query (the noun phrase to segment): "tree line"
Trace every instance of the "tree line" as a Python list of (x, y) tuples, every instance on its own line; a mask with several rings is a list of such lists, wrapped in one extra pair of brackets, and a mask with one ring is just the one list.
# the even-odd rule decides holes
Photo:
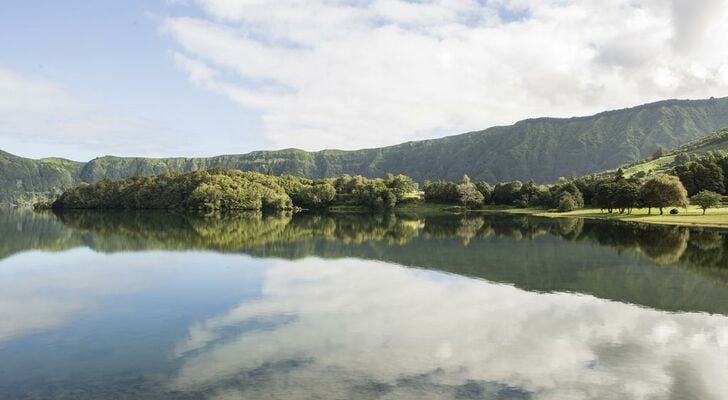
[[(686, 207), (689, 203), (688, 192), (678, 175), (658, 174), (648, 179), (633, 177), (626, 178), (623, 172), (620, 168), (615, 173), (607, 175), (593, 175), (579, 178), (563, 179), (552, 185), (539, 185), (532, 181), (525, 182), (517, 181), (503, 182), (492, 185), (486, 182), (472, 182), (466, 174), (460, 182), (434, 181), (426, 181), (424, 187), (424, 196), (426, 202), (455, 204), (468, 208), (478, 208), (485, 205), (497, 205), (517, 207), (534, 207), (555, 209), (564, 212), (590, 206), (610, 213), (615, 212), (631, 214), (634, 208), (647, 208), (650, 215), (655, 208), (662, 215), (666, 207)], [(705, 209), (715, 206), (720, 202), (721, 196), (713, 192), (701, 191), (692, 196), (692, 201)]]
[(276, 176), (224, 168), (186, 173), (168, 173), (154, 176), (134, 177), (115, 181), (105, 178), (94, 184), (81, 184), (64, 192), (53, 203), (37, 205), (41, 207), (76, 209), (186, 209), (212, 211), (217, 210), (283, 210), (297, 208), (323, 208), (335, 205), (348, 205), (387, 209), (405, 200), (409, 194), (416, 191), (419, 185), (407, 176), (387, 174), (384, 178), (369, 178), (345, 175), (335, 178), (313, 180), (290, 175)]
[[(403, 202), (417, 199), (418, 184), (409, 176), (388, 174), (381, 179), (347, 175), (315, 180), (289, 175), (276, 176), (257, 172), (245, 172), (224, 167), (185, 173), (169, 173), (153, 176), (139, 176), (115, 181), (105, 178), (94, 184), (82, 184), (67, 190), (51, 204), (39, 205), (55, 208), (132, 209), (255, 210), (315, 209), (336, 206), (351, 206), (378, 209), (390, 209)], [(466, 175), (458, 182), (438, 180), (425, 182), (423, 189), (425, 202), (459, 205), (471, 209), (489, 205), (498, 205), (516, 207), (535, 207), (569, 211), (589, 206), (608, 212), (631, 213), (634, 208), (647, 208), (650, 215), (655, 208), (661, 215), (666, 207), (686, 207), (690, 201), (706, 210), (719, 204), (728, 184), (728, 156), (712, 154), (701, 158), (677, 156), (675, 167), (669, 173), (646, 177), (638, 174), (627, 178), (621, 169), (613, 173), (565, 179), (550, 185), (537, 184), (532, 180), (525, 182), (518, 181), (500, 182), (493, 185), (482, 181), (474, 182)]]

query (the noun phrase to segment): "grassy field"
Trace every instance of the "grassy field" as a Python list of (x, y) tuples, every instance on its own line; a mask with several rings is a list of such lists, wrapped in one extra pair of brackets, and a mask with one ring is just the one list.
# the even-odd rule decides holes
[(691, 226), (720, 227), (728, 227), (728, 207), (708, 209), (705, 215), (702, 215), (702, 210), (696, 206), (689, 206), (687, 213), (683, 207), (679, 209), (680, 213), (676, 215), (669, 214), (669, 208), (664, 209), (664, 214), (659, 216), (659, 210), (653, 209), (650, 216), (647, 209), (637, 209), (633, 210), (632, 214), (621, 214), (614, 212), (610, 214), (606, 212), (602, 212), (598, 209), (582, 209), (563, 213), (531, 208), (521, 209), (493, 209), (484, 211), (496, 211), (525, 214), (550, 217), (578, 217), (582, 218), (616, 220), (646, 223)]
[(635, 165), (626, 167), (623, 167), (623, 171), (626, 177), (629, 177), (639, 172), (649, 173), (651, 171), (654, 173), (665, 172), (672, 164), (674, 160), (675, 156), (673, 155), (669, 155)]
[[(664, 208), (664, 215), (659, 215), (659, 210), (653, 209), (650, 216), (647, 209), (634, 209), (632, 214), (620, 214), (616, 211), (612, 213), (602, 212), (598, 209), (589, 208), (577, 210), (570, 212), (559, 212), (536, 208), (511, 208), (503, 206), (487, 206), (487, 208), (479, 210), (467, 210), (468, 213), (477, 213), (500, 212), (548, 217), (575, 217), (591, 219), (602, 219), (620, 221), (687, 226), (695, 226), (728, 228), (728, 206), (708, 209), (704, 216), (698, 206), (689, 206), (687, 212), (683, 208), (679, 208), (679, 214), (675, 215), (669, 214), (670, 208)], [(467, 211), (454, 205), (425, 203), (426, 202), (410, 202), (397, 205), (393, 211), (398, 214), (418, 216), (438, 215), (445, 213), (463, 213)], [(339, 207), (331, 207), (330, 212), (348, 213), (353, 212), (371, 212), (369, 208), (357, 207)]]

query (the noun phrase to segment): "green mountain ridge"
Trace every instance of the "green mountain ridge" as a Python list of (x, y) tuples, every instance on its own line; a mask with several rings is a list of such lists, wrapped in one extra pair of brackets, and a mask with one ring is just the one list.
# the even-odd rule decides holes
[(728, 152), (728, 128), (723, 128), (705, 137), (694, 140), (668, 151), (665, 151), (662, 156), (638, 161), (622, 167), (624, 173), (628, 176), (641, 172), (648, 174), (652, 174), (666, 172), (673, 168), (676, 163), (676, 157), (680, 154), (688, 155), (694, 158), (704, 156), (712, 152)]
[(456, 180), (466, 173), (473, 179), (491, 182), (534, 179), (538, 182), (552, 182), (562, 176), (587, 174), (607, 170), (648, 157), (658, 148), (671, 149), (707, 135), (728, 125), (728, 97), (703, 100), (666, 100), (630, 108), (602, 112), (594, 115), (568, 118), (537, 118), (523, 120), (508, 126), (499, 126), (442, 138), (408, 142), (386, 147), (348, 151), (338, 150), (307, 151), (296, 149), (289, 149), (200, 158), (150, 158), (103, 156), (85, 163), (57, 158), (31, 160), (0, 151), (0, 204), (21, 204), (56, 195), (79, 182), (93, 183), (104, 177), (120, 179), (138, 175), (153, 175), (168, 172), (183, 172), (220, 167), (320, 178), (345, 174), (377, 177), (389, 172), (407, 175), (418, 181), (438, 179)]

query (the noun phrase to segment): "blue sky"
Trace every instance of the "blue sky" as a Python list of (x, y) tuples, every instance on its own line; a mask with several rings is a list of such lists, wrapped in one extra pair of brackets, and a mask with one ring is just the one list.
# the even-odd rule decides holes
[(339, 0), (175, 0), (114, 2), (9, 0), (0, 5), (0, 149), (28, 157), (60, 156), (80, 160), (108, 154), (148, 156), (199, 156), (291, 147), (308, 149), (373, 147), (508, 124), (528, 117), (581, 115), (668, 98), (701, 98), (728, 95), (728, 52), (723, 39), (728, 33), (727, 0), (702, 0), (700, 4), (678, 0), (617, 0), (605, 3), (585, 0), (419, 0)]
[[(199, 145), (184, 149), (184, 155), (211, 155), (226, 152), (241, 152), (268, 147), (257, 113), (240, 107), (228, 99), (190, 85), (187, 74), (175, 66), (169, 49), (174, 45), (169, 37), (160, 32), (160, 23), (165, 16), (176, 12), (195, 13), (192, 7), (163, 2), (134, 1), (102, 2), (77, 1), (11, 1), (4, 4), (0, 19), (0, 66), (17, 72), (28, 78), (58, 83), (76, 96), (92, 102), (102, 109), (125, 117), (149, 121), (167, 131), (158, 133), (173, 141), (175, 136), (196, 136), (200, 138)], [(46, 143), (35, 139), (42, 136), (41, 132), (20, 137), (4, 138), (0, 149), (31, 157), (58, 155), (84, 160), (106, 154), (117, 153), (114, 147), (104, 148)], [(141, 144), (139, 150), (125, 149), (124, 155), (149, 154)], [(158, 155), (173, 155), (166, 152), (161, 148)], [(175, 148), (178, 144), (171, 142), (168, 146)]]

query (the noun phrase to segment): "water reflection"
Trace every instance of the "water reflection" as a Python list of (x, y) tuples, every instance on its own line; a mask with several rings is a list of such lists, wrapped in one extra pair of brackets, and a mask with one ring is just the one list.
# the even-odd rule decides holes
[[(720, 399), (728, 390), (728, 384), (721, 374), (728, 370), (728, 317), (699, 314), (670, 314), (584, 296), (565, 294), (537, 294), (512, 287), (457, 277), (434, 275), (375, 263), (349, 260), (345, 264), (308, 258), (296, 263), (281, 261), (266, 270), (261, 300), (241, 304), (225, 313), (195, 324), (177, 345), (175, 355), (184, 362), (172, 382), (174, 389), (188, 391), (214, 387), (210, 398), (375, 398), (518, 398), (559, 399), (582, 398), (607, 399), (682, 398)], [(284, 322), (261, 329), (229, 334), (231, 328), (274, 315)]]
[[(464, 247), (474, 239), (486, 239), (492, 236), (520, 240), (534, 240), (543, 235), (550, 235), (571, 241), (588, 241), (611, 247), (642, 252), (658, 264), (665, 265), (681, 262), (688, 265), (728, 269), (728, 235), (723, 230), (590, 221), (572, 218), (553, 219), (488, 214), (463, 216), (444, 215), (415, 218), (392, 214), (347, 214), (327, 215), (286, 213), (270, 215), (255, 213), (215, 214), (209, 216), (160, 212), (67, 212), (56, 215), (22, 211), (0, 212), (0, 231), (6, 239), (0, 250), (0, 258), (28, 249), (56, 250), (84, 245), (102, 251), (165, 249), (204, 249), (220, 251), (242, 251), (271, 245), (316, 239), (335, 240), (344, 244), (358, 244), (374, 241), (382, 241), (389, 245), (404, 245), (419, 237), (430, 239), (459, 239)], [(310, 249), (304, 256), (315, 254), (315, 249)]]
[(721, 399), (728, 390), (724, 377), (728, 374), (728, 238), (723, 231), (497, 215), (456, 216), (263, 214), (251, 213), (206, 216), (168, 213), (65, 213), (57, 215), (15, 211), (0, 214), (0, 398), (138, 398), (201, 399), (314, 398), (657, 399)]
[(54, 250), (84, 246), (104, 252), (152, 250), (207, 250), (292, 259), (314, 256), (326, 258), (353, 257), (386, 261), (408, 266), (440, 270), (499, 282), (512, 283), (524, 289), (540, 291), (574, 291), (665, 310), (703, 311), (728, 314), (728, 234), (720, 230), (590, 221), (578, 219), (544, 219), (521, 216), (493, 215), (412, 217), (392, 214), (372, 215), (335, 215), (238, 213), (207, 216), (165, 213), (85, 212), (41, 215), (33, 213), (0, 214), (0, 231), (21, 229), (23, 234), (9, 234), (0, 249), (0, 256), (30, 248)]

